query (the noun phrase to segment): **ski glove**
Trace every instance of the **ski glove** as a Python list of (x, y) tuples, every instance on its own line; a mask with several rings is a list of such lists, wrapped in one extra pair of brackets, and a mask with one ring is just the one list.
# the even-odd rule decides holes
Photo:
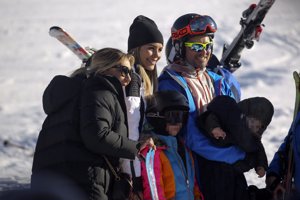
[(141, 79), (139, 75), (135, 72), (133, 72), (129, 75), (131, 75), (131, 79), (130, 83), (126, 86), (125, 91), (126, 89), (126, 96), (129, 97), (129, 96), (140, 97)]

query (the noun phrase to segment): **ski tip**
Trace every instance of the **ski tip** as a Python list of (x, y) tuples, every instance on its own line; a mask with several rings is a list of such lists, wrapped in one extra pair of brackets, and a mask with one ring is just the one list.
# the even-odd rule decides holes
[(62, 28), (58, 26), (53, 26), (51, 27), (50, 27), (49, 31), (54, 30), (62, 30)]
[(300, 73), (299, 73), (296, 71), (294, 71), (293, 74), (294, 80), (299, 83), (300, 81)]
[(53, 37), (57, 37), (57, 35), (65, 31), (60, 27), (58, 26), (53, 26), (51, 27), (50, 27), (49, 31), (49, 35)]

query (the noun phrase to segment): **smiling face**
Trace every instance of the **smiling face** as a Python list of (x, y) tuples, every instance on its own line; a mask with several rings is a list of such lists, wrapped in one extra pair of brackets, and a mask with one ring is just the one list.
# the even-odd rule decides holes
[[(189, 47), (185, 47), (186, 52), (185, 59), (186, 57), (186, 62), (193, 66), (197, 70), (204, 70), (206, 67), (209, 60), (211, 56), (211, 50), (207, 50), (203, 49), (202, 51), (198, 52), (197, 52), (193, 50)], [(211, 42), (211, 39), (207, 36), (197, 36), (190, 38), (187, 42), (191, 42), (205, 43), (203, 44)]]
[(150, 43), (140, 47), (139, 55), (140, 57), (140, 63), (145, 69), (149, 71), (153, 71), (157, 62), (161, 58), (163, 46), (161, 43)]

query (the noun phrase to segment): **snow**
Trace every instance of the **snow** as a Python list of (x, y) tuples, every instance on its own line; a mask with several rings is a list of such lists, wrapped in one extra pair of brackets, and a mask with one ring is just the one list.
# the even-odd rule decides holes
[[(132, 0), (128, 1), (120, 0), (111, 1), (107, 0), (48, 0), (47, 2), (38, 0), (0, 0), (0, 17), (0, 92), (0, 174), (1, 180), (12, 179), (29, 180), (31, 174), (32, 156), (38, 135), (45, 116), (42, 107), (42, 97), (43, 91), (51, 79), (58, 74), (68, 74), (81, 65), (80, 61), (65, 47), (48, 35), (49, 27), (56, 25), (61, 26), (84, 46), (90, 46), (95, 48), (114, 47), (126, 51), (129, 26), (137, 15), (142, 14), (155, 20), (163, 34), (166, 42), (170, 34), (170, 28), (175, 19), (181, 15), (192, 12), (209, 15), (213, 17), (217, 23), (219, 29), (215, 37), (215, 54), (220, 58), (223, 44), (231, 42), (240, 29), (239, 21), (242, 13), (250, 4), (258, 2), (247, 0), (242, 1), (230, 0), (223, 1), (215, 0), (206, 1), (154, 0), (150, 1)], [(242, 67), (234, 73), (242, 85), (242, 98), (257, 96), (264, 96), (271, 100), (275, 108), (274, 117), (262, 140), (270, 161), (287, 133), (293, 117), (295, 91), (292, 75), (293, 70), (299, 71), (300, 57), (300, 15), (298, 11), (300, 0), (277, 0), (264, 21), (265, 26), (260, 39), (251, 50), (245, 49), (242, 54)], [(259, 178), (252, 170), (246, 176), (249, 185), (254, 184), (260, 187), (265, 187), (264, 178)], [(3, 145), (4, 140), (26, 147), (26, 150)], [(164, 55), (158, 64), (160, 71), (166, 64), (166, 60)]]

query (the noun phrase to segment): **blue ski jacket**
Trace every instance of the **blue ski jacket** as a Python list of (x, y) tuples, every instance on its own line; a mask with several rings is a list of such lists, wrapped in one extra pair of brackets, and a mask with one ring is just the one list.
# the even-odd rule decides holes
[(194, 186), (195, 174), (194, 170), (193, 163), (191, 156), (191, 155), (186, 148), (184, 152), (186, 161), (185, 165), (184, 163), (180, 156), (178, 152), (177, 140), (176, 137), (170, 136), (168, 136), (158, 135), (159, 139), (165, 142), (168, 147), (164, 152), (169, 160), (171, 164), (174, 174), (176, 191), (175, 194), (175, 198), (176, 200), (187, 199), (194, 199)]
[[(187, 147), (196, 153), (205, 158), (209, 160), (223, 162), (230, 164), (232, 164), (239, 160), (243, 160), (245, 157), (245, 153), (240, 148), (236, 146), (232, 146), (224, 148), (215, 146), (199, 129), (196, 124), (196, 120), (198, 113), (192, 94), (189, 88), (185, 79), (178, 73), (173, 70), (165, 68), (162, 73), (159, 77), (159, 81), (158, 90), (175, 90), (180, 92), (185, 95), (188, 100), (189, 104), (189, 116), (187, 124), (182, 130), (181, 133), (185, 140)], [(232, 97), (234, 96), (222, 77), (210, 71), (206, 71), (211, 78), (214, 85), (215, 95), (228, 95)]]
[[(275, 153), (274, 157), (271, 162), (267, 171), (267, 176), (269, 176), (272, 174), (283, 179), (284, 173), (282, 166), (282, 162), (287, 162), (287, 157), (288, 147), (289, 142), (292, 142), (293, 147), (294, 161), (295, 166), (294, 167), (295, 170), (294, 175), (294, 183), (297, 191), (300, 192), (300, 113), (299, 111), (296, 117), (291, 126), (287, 136), (285, 137), (284, 141), (280, 146), (277, 152)], [(280, 159), (282, 155), (283, 159)]]

